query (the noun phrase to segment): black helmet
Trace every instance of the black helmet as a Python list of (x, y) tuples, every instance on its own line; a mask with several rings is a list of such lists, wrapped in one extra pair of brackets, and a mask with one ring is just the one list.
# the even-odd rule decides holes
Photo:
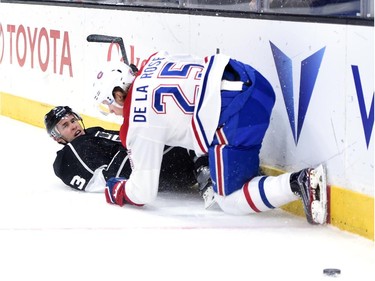
[(55, 129), (56, 126), (59, 121), (68, 114), (73, 114), (78, 120), (82, 121), (82, 118), (76, 113), (68, 106), (57, 106), (48, 112), (44, 117), (44, 123), (47, 130), (47, 133), (53, 137), (61, 137), (60, 133)]

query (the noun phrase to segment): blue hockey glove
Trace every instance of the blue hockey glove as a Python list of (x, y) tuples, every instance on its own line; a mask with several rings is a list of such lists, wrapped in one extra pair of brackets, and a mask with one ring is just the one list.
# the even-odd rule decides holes
[(125, 200), (125, 186), (126, 180), (125, 178), (117, 177), (119, 178), (111, 177), (107, 182), (105, 190), (105, 194), (107, 203), (111, 204), (115, 204), (121, 206), (125, 205), (126, 201)]

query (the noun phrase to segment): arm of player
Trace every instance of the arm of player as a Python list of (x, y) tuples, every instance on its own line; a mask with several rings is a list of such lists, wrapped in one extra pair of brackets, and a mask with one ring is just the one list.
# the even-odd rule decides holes
[(56, 176), (62, 180), (66, 185), (76, 190), (85, 191), (87, 185), (93, 174), (93, 171), (85, 165), (83, 161), (79, 161), (77, 158), (77, 154), (73, 154), (73, 148), (67, 144), (62, 150), (58, 151), (55, 160), (53, 164), (53, 168)]
[(106, 190), (105, 188), (106, 201), (111, 204), (122, 206), (126, 203), (138, 206), (141, 206), (149, 203), (155, 200), (158, 192), (160, 171), (164, 148), (164, 144), (156, 143), (150, 140), (146, 140), (139, 136), (129, 151), (129, 156), (132, 163), (132, 172), (129, 179), (119, 178), (112, 178), (107, 181)]

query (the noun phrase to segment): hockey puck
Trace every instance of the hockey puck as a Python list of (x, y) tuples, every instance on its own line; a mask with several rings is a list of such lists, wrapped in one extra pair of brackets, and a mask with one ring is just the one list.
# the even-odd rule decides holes
[(334, 277), (340, 274), (341, 274), (341, 270), (340, 269), (332, 268), (327, 268), (323, 270), (323, 274), (324, 274), (328, 276), (332, 276)]

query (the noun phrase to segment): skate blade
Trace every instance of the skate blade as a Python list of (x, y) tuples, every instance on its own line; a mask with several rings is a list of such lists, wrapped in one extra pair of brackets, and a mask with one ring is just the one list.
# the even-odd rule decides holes
[(216, 202), (214, 192), (212, 186), (208, 187), (203, 196), (204, 202), (204, 206), (206, 210), (210, 209)]
[(311, 187), (317, 191), (316, 189), (319, 188), (319, 200), (312, 201), (311, 205), (311, 209), (312, 219), (314, 224), (326, 224), (327, 220), (327, 199), (328, 201), (327, 191), (326, 172), (323, 165), (319, 165), (318, 167), (313, 170), (314, 175), (311, 180)]

